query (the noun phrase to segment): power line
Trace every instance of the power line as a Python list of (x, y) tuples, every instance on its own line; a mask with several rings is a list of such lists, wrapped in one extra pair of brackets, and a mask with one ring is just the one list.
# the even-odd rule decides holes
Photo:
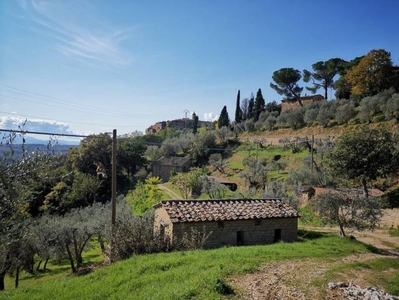
[[(61, 122), (74, 124), (87, 125), (95, 126), (108, 127), (140, 127), (142, 126), (132, 125), (107, 125), (91, 123), (78, 122), (63, 120), (48, 119), (36, 116), (21, 114), (18, 113), (17, 116), (22, 116), (28, 118), (34, 118), (43, 120), (45, 119), (49, 121)], [(15, 116), (15, 113), (0, 111), (0, 113), (3, 113)]]
[(45, 135), (49, 136), (53, 136), (72, 137), (77, 137), (82, 138), (89, 137), (86, 135), (66, 134), (56, 133), (42, 132), (32, 131), (18, 130), (0, 129), (0, 132), (14, 133), (27, 134)]
[[(68, 106), (75, 106), (84, 109), (88, 109), (97, 111), (97, 112), (109, 114), (110, 112), (114, 112), (113, 114), (128, 116), (129, 115), (124, 112), (123, 112), (107, 109), (106, 108), (102, 109), (97, 106), (83, 105), (79, 103), (71, 101), (66, 101), (50, 96), (48, 96), (41, 94), (13, 87), (5, 85), (0, 83), (0, 90), (10, 93), (18, 94), (24, 96), (52, 102)], [(18, 100), (24, 100), (22, 99), (18, 98), (20, 99)], [(29, 100), (25, 100), (23, 101), (27, 101)], [(12, 91), (15, 90), (17, 91)]]
[[(118, 111), (106, 108), (102, 108), (97, 106), (85, 105), (76, 102), (70, 101), (65, 101), (54, 97), (41, 94), (10, 86), (6, 85), (0, 83), (0, 90), (8, 93), (12, 93), (24, 96), (52, 102), (63, 105), (67, 106), (67, 108), (71, 106), (74, 106), (81, 109), (81, 111), (85, 110), (86, 113), (88, 110), (92, 113), (97, 113), (105, 115), (127, 118), (131, 118), (132, 116), (131, 114), (124, 111)], [(51, 106), (47, 103), (35, 102), (34, 101), (5, 95), (0, 95), (0, 96), (4, 97), (8, 97), (14, 99), (19, 100), (36, 103), (44, 105)], [(150, 116), (158, 116), (158, 114), (137, 114), (135, 115)], [(54, 100), (48, 100), (52, 98)]]
[[(76, 109), (78, 108), (68, 107), (69, 106), (65, 103), (61, 103), (60, 105), (53, 105), (48, 103), (44, 103), (37, 101), (31, 100), (13, 96), (3, 95), (0, 94), (0, 97), (4, 98), (9, 99), (9, 98), (26, 102), (38, 104), (45, 106), (51, 107), (55, 107), (59, 108), (66, 109), (73, 111), (79, 110), (83, 112), (87, 112), (100, 114), (104, 115), (115, 116), (115, 115), (99, 111), (96, 111), (90, 108)], [(127, 117), (127, 116), (128, 115), (124, 116)], [(0, 89), (1, 91), (1, 87)]]

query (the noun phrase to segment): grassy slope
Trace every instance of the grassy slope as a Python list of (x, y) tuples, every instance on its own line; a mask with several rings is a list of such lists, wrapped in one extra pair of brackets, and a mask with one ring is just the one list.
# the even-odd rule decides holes
[(294, 243), (286, 244), (282, 243), (264, 246), (234, 247), (211, 250), (200, 250), (135, 256), (128, 260), (119, 262), (111, 266), (104, 267), (84, 276), (76, 277), (70, 276), (62, 280), (50, 280), (34, 287), (25, 288), (26, 284), (22, 281), (19, 289), (7, 291), (0, 293), (0, 299), (145, 299), (187, 299), (195, 297), (197, 299), (217, 299), (222, 296), (216, 291), (229, 275), (241, 274), (253, 271), (259, 268), (261, 264), (276, 260), (299, 259), (309, 257), (318, 257), (323, 261), (332, 256), (340, 257), (356, 253), (362, 253), (370, 251), (366, 246), (358, 242), (331, 235), (323, 236)]
[(337, 137), (341, 135), (345, 132), (349, 130), (353, 130), (359, 127), (364, 126), (368, 126), (374, 128), (386, 128), (393, 131), (397, 130), (399, 126), (395, 120), (391, 120), (375, 123), (360, 124), (348, 125), (341, 125), (329, 127), (318, 126), (314, 126), (306, 127), (299, 129), (295, 130), (290, 128), (283, 128), (271, 131), (257, 132), (248, 133), (246, 132), (240, 135), (240, 139), (250, 139), (255, 137), (258, 139), (263, 137), (268, 138), (302, 137), (306, 137), (310, 138), (313, 134), (316, 138), (329, 136), (332, 137)]
[[(276, 171), (268, 171), (268, 180), (283, 180), (287, 178), (290, 171), (299, 168), (303, 163), (303, 158), (309, 155), (308, 151), (304, 150), (296, 153), (292, 153), (292, 150), (277, 146), (270, 146), (257, 149), (251, 142), (245, 142), (238, 147), (226, 161), (227, 169), (227, 176), (223, 174), (218, 174), (219, 177), (225, 177), (229, 180), (237, 183), (241, 192), (246, 190), (244, 179), (240, 177), (240, 173), (244, 168), (242, 161), (249, 156), (256, 158), (256, 156), (260, 159), (265, 159), (270, 163), (276, 155), (281, 155), (280, 161), (286, 163), (286, 167), (284, 170)], [(252, 146), (251, 152), (247, 149)]]

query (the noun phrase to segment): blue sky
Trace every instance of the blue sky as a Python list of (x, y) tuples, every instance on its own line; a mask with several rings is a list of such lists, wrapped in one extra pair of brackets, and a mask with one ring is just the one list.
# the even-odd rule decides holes
[(234, 118), (237, 91), (241, 89), (241, 98), (249, 97), (260, 88), (267, 103), (276, 99), (280, 104), (281, 97), (269, 87), (273, 72), (284, 67), (292, 67), (299, 70), (310, 69), (313, 63), (335, 57), (349, 60), (375, 49), (384, 49), (390, 52), (393, 64), (399, 64), (398, 16), (399, 0), (338, 0), (334, 1), (314, 0), (291, 1), (245, 0), (158, 1), (109, 0), (48, 0), (5, 0), (0, 2), (0, 127), (15, 129), (21, 120), (28, 119), (26, 129), (56, 132), (85, 134), (111, 131), (115, 128), (121, 134), (137, 130), (143, 131), (154, 122), (184, 117), (184, 111), (196, 112), (202, 121), (217, 116), (226, 104), (230, 119)]

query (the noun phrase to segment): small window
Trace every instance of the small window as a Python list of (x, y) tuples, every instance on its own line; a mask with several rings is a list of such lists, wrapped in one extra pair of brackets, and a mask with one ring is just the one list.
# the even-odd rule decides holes
[(259, 219), (255, 219), (255, 225), (257, 225), (257, 226), (261, 224), (261, 220)]
[(224, 228), (224, 224), (223, 221), (218, 221), (218, 228)]

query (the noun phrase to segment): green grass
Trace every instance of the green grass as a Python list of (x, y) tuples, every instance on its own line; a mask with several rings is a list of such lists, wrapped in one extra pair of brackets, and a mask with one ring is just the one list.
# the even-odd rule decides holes
[(393, 237), (399, 237), (399, 228), (390, 228), (388, 231), (389, 235)]
[[(109, 266), (101, 268), (87, 275), (78, 277), (74, 276), (57, 277), (55, 281), (50, 275), (47, 281), (39, 284), (27, 284), (21, 282), (19, 289), (7, 291), (0, 293), (0, 299), (122, 299), (220, 299), (223, 293), (229, 292), (229, 286), (225, 284), (229, 276), (256, 271), (264, 263), (281, 260), (293, 260), (311, 257), (316, 257), (327, 260), (331, 257), (342, 257), (350, 254), (363, 253), (371, 251), (364, 245), (352, 240), (328, 234), (312, 233), (306, 233), (306, 239), (299, 238), (299, 242), (259, 246), (237, 247), (230, 247), (213, 250), (205, 250), (187, 251), (137, 256), (125, 261), (121, 261)], [(305, 235), (301, 231), (298, 236)]]
[(182, 198), (182, 196), (181, 192), (177, 189), (175, 187), (172, 183), (168, 182), (162, 184), (167, 187), (167, 188), (171, 190), (176, 194), (181, 196)]
[(358, 262), (342, 264), (334, 267), (328, 271), (323, 281), (321, 280), (324, 284), (331, 281), (341, 281), (344, 276), (351, 278), (355, 278), (362, 274), (362, 276), (370, 286), (376, 286), (383, 289), (390, 294), (395, 295), (399, 295), (399, 260), (392, 258), (381, 258), (372, 260), (364, 262)]
[(303, 158), (310, 154), (305, 150), (300, 152), (294, 153), (289, 149), (284, 149), (283, 147), (279, 147), (275, 146), (256, 150), (256, 148), (248, 152), (248, 145), (244, 144), (239, 146), (236, 152), (232, 156), (228, 158), (227, 163), (228, 167), (240, 170), (244, 169), (242, 161), (250, 155), (252, 157), (257, 157), (260, 159), (265, 159), (269, 161), (274, 157), (281, 154), (281, 160), (286, 162), (288, 166), (293, 165), (297, 165), (302, 162)]
[[(53, 260), (50, 260), (47, 265), (46, 270), (40, 270), (33, 275), (25, 272), (22, 272), (20, 277), (19, 286), (28, 288), (35, 287), (40, 284), (44, 283), (50, 280), (63, 280), (71, 274), (71, 269), (68, 259), (57, 263)], [(92, 240), (89, 244), (89, 250), (85, 251), (83, 255), (83, 263), (86, 265), (90, 265), (102, 263), (104, 261), (104, 257), (101, 251), (100, 247), (98, 247), (97, 241)], [(14, 278), (6, 276), (5, 283), (6, 289), (14, 288)], [(43, 262), (40, 269), (42, 269), (44, 262)], [(1, 292), (0, 297), (1, 299)]]
[(299, 208), (299, 213), (301, 217), (300, 219), (299, 217), (298, 225), (301, 226), (312, 226), (319, 227), (323, 226), (323, 224), (321, 220), (310, 208), (306, 206), (306, 207)]
[(284, 180), (288, 178), (289, 173), (284, 171), (270, 171), (266, 173), (269, 180)]

